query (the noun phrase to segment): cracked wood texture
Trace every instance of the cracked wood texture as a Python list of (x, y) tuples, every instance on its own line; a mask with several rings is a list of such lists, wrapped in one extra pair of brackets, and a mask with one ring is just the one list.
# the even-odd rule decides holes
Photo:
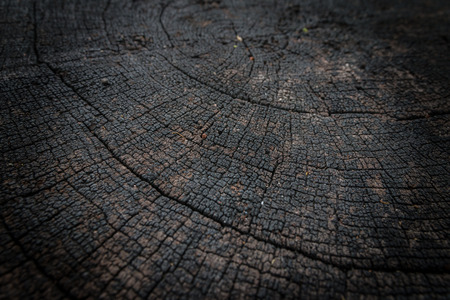
[(334, 298), (387, 297), (450, 298), (449, 143), (450, 8), (448, 1), (320, 1), (193, 1), (30, 1), (2, 0), (1, 4), (0, 161), (0, 298), (146, 298)]

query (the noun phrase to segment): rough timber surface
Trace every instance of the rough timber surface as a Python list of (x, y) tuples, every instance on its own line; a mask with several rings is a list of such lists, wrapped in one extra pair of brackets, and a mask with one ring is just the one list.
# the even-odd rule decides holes
[(0, 141), (1, 152), (0, 165), (0, 298), (118, 298), (211, 298), (334, 298), (387, 297), (450, 298), (450, 150), (450, 58), (449, 1), (186, 1), (33, 1), (2, 0), (0, 8)]

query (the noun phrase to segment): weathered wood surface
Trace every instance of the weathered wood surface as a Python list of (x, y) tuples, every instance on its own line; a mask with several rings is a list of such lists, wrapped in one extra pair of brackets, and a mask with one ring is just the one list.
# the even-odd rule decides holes
[(10, 1), (1, 1), (0, 162), (0, 298), (229, 298), (357, 298), (361, 296), (450, 298), (449, 143), (450, 10), (448, 1), (245, 1)]

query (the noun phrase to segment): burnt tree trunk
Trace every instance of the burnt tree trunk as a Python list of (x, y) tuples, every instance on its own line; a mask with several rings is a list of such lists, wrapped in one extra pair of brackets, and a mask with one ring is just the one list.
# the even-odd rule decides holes
[(1, 1), (0, 164), (0, 298), (210, 298), (343, 298), (405, 296), (445, 298), (450, 296), (449, 112), (450, 30), (448, 1), (349, 1), (169, 1), (10, 1)]

